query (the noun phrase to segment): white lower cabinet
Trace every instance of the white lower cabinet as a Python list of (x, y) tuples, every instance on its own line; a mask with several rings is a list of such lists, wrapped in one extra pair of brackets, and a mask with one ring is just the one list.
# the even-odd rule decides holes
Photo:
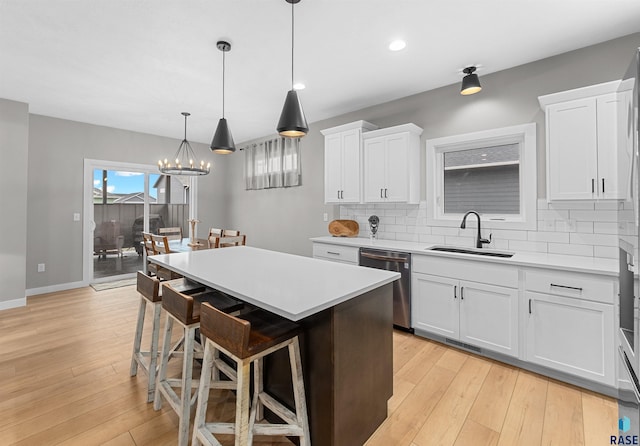
[(357, 247), (335, 245), (322, 243), (313, 243), (313, 257), (321, 259), (356, 265), (358, 264), (359, 254), (359, 248)]
[[(537, 364), (611, 386), (615, 386), (615, 328), (614, 305), (609, 302), (613, 299), (614, 283), (607, 280), (598, 281), (589, 276), (558, 274), (549, 275), (546, 288), (541, 286), (543, 275), (535, 274), (535, 281), (526, 279), (525, 303), (527, 307), (526, 338), (526, 348), (525, 361)], [(531, 288), (545, 288), (547, 292), (531, 291)], [(599, 291), (604, 293), (596, 296), (593, 291)]]
[[(475, 346), (511, 356), (518, 357), (518, 295), (516, 270), (516, 281), (513, 288), (416, 272), (412, 275), (412, 328), (433, 333)], [(459, 271), (462, 276), (467, 272), (475, 275), (478, 271), (472, 271), (474, 262), (452, 262), (448, 259), (435, 259), (441, 269), (451, 267), (450, 271)], [(420, 265), (419, 259), (414, 257), (414, 270), (429, 270), (431, 265), (426, 264)], [(510, 277), (515, 270), (508, 269), (505, 277), (510, 281)], [(497, 265), (497, 274), (504, 270)]]

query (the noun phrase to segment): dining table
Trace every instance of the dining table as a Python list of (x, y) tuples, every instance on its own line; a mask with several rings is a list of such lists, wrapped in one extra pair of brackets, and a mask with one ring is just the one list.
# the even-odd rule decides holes
[[(398, 273), (246, 246), (216, 249), (191, 249), (169, 254), (150, 256), (149, 261), (241, 300), (248, 306), (255, 306), (296, 322), (302, 327), (301, 352), (312, 444), (326, 446), (362, 446), (387, 416), (387, 403), (393, 392), (393, 324), (392, 291), (393, 282), (401, 277)], [(288, 353), (284, 350), (266, 358), (264, 365), (264, 386), (270, 394), (292, 408), (294, 407)]]

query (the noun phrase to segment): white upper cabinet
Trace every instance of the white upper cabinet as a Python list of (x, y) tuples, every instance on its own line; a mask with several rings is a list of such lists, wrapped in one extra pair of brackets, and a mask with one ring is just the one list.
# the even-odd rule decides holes
[(320, 131), (325, 137), (325, 203), (360, 203), (362, 199), (362, 133), (378, 127), (365, 121), (359, 121)]
[(419, 157), (421, 129), (413, 124), (406, 124), (369, 132), (363, 135), (364, 145), (364, 202), (396, 202), (419, 203), (420, 175), (420, 162)]
[(616, 129), (618, 120), (626, 121), (626, 117), (620, 115), (627, 110), (620, 104), (628, 100), (628, 95), (616, 93), (619, 81), (605, 83), (539, 97), (539, 101), (546, 114), (547, 196), (549, 200), (604, 199), (618, 199), (625, 198), (626, 190), (625, 183), (618, 175), (619, 158)]

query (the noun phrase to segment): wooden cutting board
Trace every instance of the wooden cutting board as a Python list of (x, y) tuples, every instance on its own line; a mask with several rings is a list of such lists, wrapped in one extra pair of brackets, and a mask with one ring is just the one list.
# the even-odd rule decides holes
[(356, 237), (359, 233), (359, 225), (356, 221), (352, 220), (334, 220), (329, 223), (328, 228), (329, 232), (332, 236), (341, 237)]

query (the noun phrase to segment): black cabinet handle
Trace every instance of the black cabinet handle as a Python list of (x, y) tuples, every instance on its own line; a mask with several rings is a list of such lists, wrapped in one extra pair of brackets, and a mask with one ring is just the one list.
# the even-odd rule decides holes
[(338, 189), (337, 194), (337, 198), (340, 199), (340, 192)]
[(464, 287), (461, 287), (460, 294), (460, 299), (463, 300), (464, 298), (463, 293)]
[(606, 179), (602, 178), (602, 191), (604, 194), (605, 190), (605, 180)]
[(582, 292), (583, 290), (584, 289), (580, 287), (576, 287), (561, 285), (552, 283), (551, 282), (550, 287), (554, 287), (568, 289)]
[(384, 194), (385, 198), (389, 198), (387, 196), (387, 190), (385, 187), (384, 192), (385, 190)]
[(592, 194), (595, 193), (595, 181), (596, 180), (592, 179)]
[(383, 198), (383, 190), (381, 187), (380, 192), (380, 198)]
[(530, 298), (528, 303), (529, 309), (529, 314), (533, 313), (532, 312), (532, 307), (531, 305), (532, 301)]
[(343, 190), (341, 190), (340, 193), (340, 198), (343, 199), (344, 198), (343, 195)]
[(458, 298), (457, 297), (457, 286), (454, 286), (454, 299)]

